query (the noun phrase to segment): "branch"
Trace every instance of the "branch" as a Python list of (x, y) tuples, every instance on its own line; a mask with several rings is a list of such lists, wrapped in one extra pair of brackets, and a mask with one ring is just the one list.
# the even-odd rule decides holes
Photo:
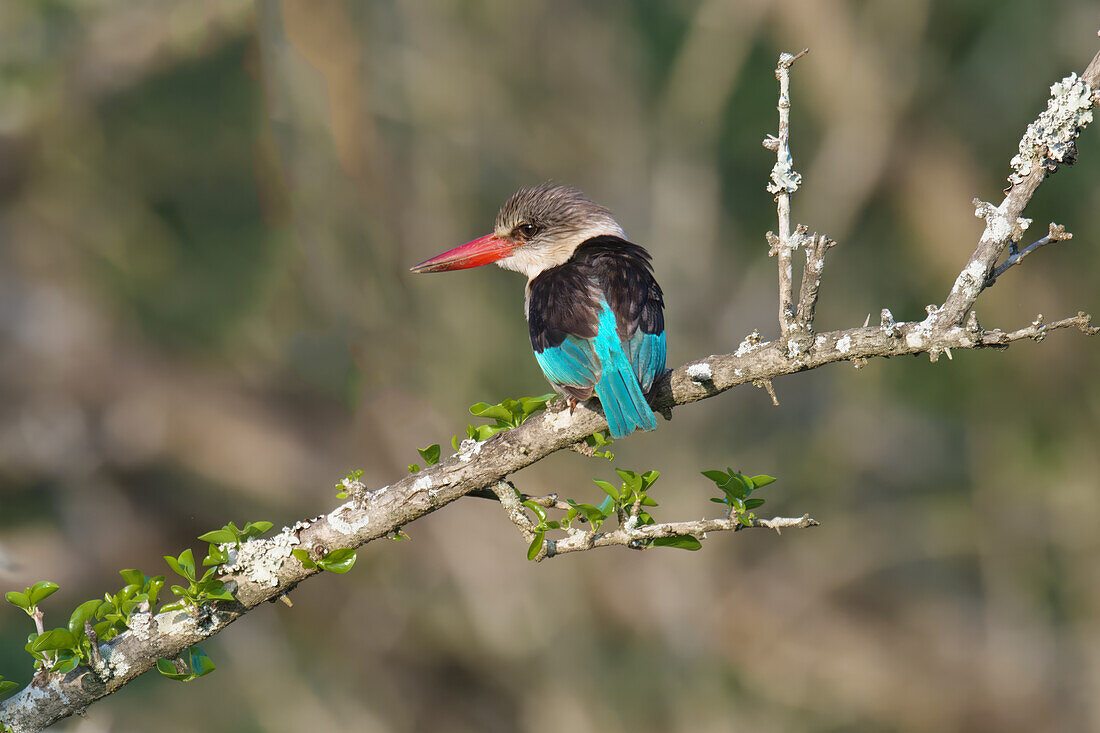
[[(734, 516), (691, 521), (660, 523), (638, 526), (637, 521), (641, 502), (635, 502), (629, 517), (615, 530), (602, 532), (597, 529), (584, 530), (571, 527), (563, 529), (567, 536), (561, 539), (543, 541), (541, 549), (533, 559), (539, 561), (560, 555), (602, 547), (621, 546), (637, 550), (649, 549), (651, 541), (660, 538), (691, 537), (702, 541), (709, 532), (736, 531), (749, 528), (768, 528), (780, 533), (782, 529), (820, 526), (818, 521), (806, 514), (796, 518), (775, 517), (771, 519), (750, 518), (747, 525)], [(531, 543), (536, 536), (536, 527), (524, 510), (523, 501), (534, 500), (542, 506), (568, 510), (570, 505), (545, 497), (543, 502), (519, 493), (509, 481), (498, 481), (492, 488), (492, 493), (506, 511), (510, 520), (519, 530), (526, 543)]]
[(790, 66), (799, 58), (808, 53), (806, 49), (796, 55), (782, 53), (775, 73), (780, 85), (778, 106), (779, 118), (778, 136), (768, 136), (763, 145), (776, 152), (777, 161), (772, 170), (767, 190), (776, 195), (779, 220), (779, 232), (777, 236), (769, 232), (770, 255), (777, 255), (779, 286), (779, 320), (781, 335), (785, 337), (794, 325), (794, 312), (792, 302), (792, 274), (791, 253), (799, 244), (804, 232), (792, 237), (790, 229), (790, 196), (798, 189), (802, 176), (793, 169), (793, 159), (789, 147), (789, 112), (790, 108), (789, 83)]
[(976, 215), (986, 220), (986, 226), (967, 264), (960, 273), (937, 316), (937, 324), (949, 326), (961, 323), (979, 295), (990, 280), (995, 264), (1009, 244), (1017, 242), (1031, 221), (1020, 216), (1040, 184), (1046, 177), (1056, 171), (1059, 163), (1072, 164), (1076, 156), (1076, 140), (1084, 126), (1092, 121), (1092, 109), (1098, 101), (1097, 88), (1100, 81), (1100, 53), (1090, 63), (1080, 79), (1074, 73), (1052, 86), (1048, 108), (1028, 129), (1020, 143), (1020, 153), (1012, 158), (1013, 173), (1009, 176), (1010, 188), (999, 207), (977, 201)]
[[(571, 412), (561, 408), (536, 415), (520, 426), (481, 442), (468, 441), (450, 458), (373, 492), (356, 482), (348, 482), (351, 499), (326, 514), (296, 523), (270, 538), (244, 541), (231, 565), (222, 566), (223, 579), (237, 601), (214, 603), (202, 617), (179, 611), (156, 614), (135, 612), (128, 631), (97, 647), (103, 663), (95, 671), (82, 666), (65, 675), (44, 673), (14, 697), (0, 703), (0, 721), (18, 733), (36, 731), (85, 708), (151, 669), (158, 658), (171, 658), (220, 631), (262, 603), (280, 598), (320, 570), (304, 568), (290, 553), (300, 547), (317, 557), (323, 549), (354, 548), (384, 537), (466, 495), (489, 488), (504, 502), (500, 481), (509, 475), (608, 426), (601, 413), (588, 403)], [(1013, 159), (1016, 174), (1004, 203), (981, 209), (987, 228), (941, 307), (930, 306), (924, 321), (897, 322), (886, 308), (880, 324), (818, 334), (801, 333), (796, 344), (793, 325), (811, 324), (826, 244), (817, 238), (807, 259), (797, 315), (792, 310), (789, 257), (794, 245), (789, 230), (789, 190), (777, 192), (781, 225), (776, 252), (780, 257), (780, 339), (764, 342), (755, 331), (732, 353), (697, 359), (663, 376), (651, 394), (652, 405), (660, 411), (712, 397), (740, 384), (769, 381), (781, 376), (847, 360), (858, 367), (875, 357), (928, 354), (932, 361), (954, 349), (1004, 348), (1021, 339), (1041, 340), (1052, 330), (1074, 328), (1090, 336), (1098, 332), (1084, 312), (1049, 324), (1041, 316), (1028, 326), (1009, 332), (981, 329), (972, 307), (1013, 235), (1025, 227), (1018, 217), (1039, 184), (1057, 162), (1070, 163), (1067, 150), (1087, 120), (1080, 106), (1066, 103), (1067, 89), (1081, 93), (1093, 105), (1100, 68), (1100, 53), (1084, 73), (1084, 89), (1073, 76), (1057, 85), (1050, 105), (1057, 111), (1074, 110), (1072, 129), (1055, 135), (1030, 134), (1020, 143), (1039, 138), (1044, 147)], [(701, 520), (637, 528), (559, 542), (556, 553), (600, 546), (635, 542), (639, 538), (728, 530), (727, 520)], [(781, 97), (781, 138), (776, 138), (778, 180), (797, 183), (786, 147), (787, 112)], [(754, 527), (813, 526), (806, 515), (798, 519), (755, 520)], [(784, 55), (780, 62), (781, 89), (794, 56)], [(512, 490), (509, 502), (520, 502)]]

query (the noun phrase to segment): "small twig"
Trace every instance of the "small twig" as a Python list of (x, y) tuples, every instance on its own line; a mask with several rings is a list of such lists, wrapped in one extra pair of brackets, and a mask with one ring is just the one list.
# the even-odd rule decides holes
[[(543, 496), (530, 495), (521, 493), (519, 496), (520, 503), (530, 501), (544, 508), (551, 508), (563, 510), (568, 510), (570, 505), (558, 499), (558, 495), (555, 493)], [(500, 501), (499, 496), (493, 489), (486, 488), (469, 492), (466, 496), (491, 500), (494, 501)]]
[(1066, 232), (1064, 226), (1050, 223), (1048, 235), (1036, 241), (1022, 250), (1012, 252), (1006, 260), (995, 268), (985, 282), (985, 288), (991, 287), (1000, 275), (1012, 267), (1018, 264), (1030, 253), (1050, 243), (1072, 239), (1072, 233)]
[(534, 525), (524, 512), (520, 495), (510, 482), (502, 480), (492, 484), (490, 488), (506, 511), (510, 520), (521, 532), (525, 540), (529, 543), (534, 539), (535, 535)]
[(803, 270), (799, 300), (796, 318), (800, 330), (807, 334), (812, 334), (814, 329), (814, 319), (826, 251), (835, 245), (835, 241), (828, 239), (825, 235), (815, 234), (804, 240), (803, 247), (806, 257), (806, 262)]
[(92, 669), (98, 673), (102, 671), (103, 667), (103, 662), (99, 646), (98, 637), (90, 621), (85, 619), (84, 626), (84, 632), (90, 643)]
[(1100, 327), (1091, 326), (1091, 315), (1084, 312), (1080, 312), (1075, 316), (1050, 323), (1044, 321), (1042, 314), (1038, 315), (1036, 319), (1030, 326), (1007, 333), (998, 330), (982, 331), (980, 344), (987, 346), (1006, 346), (1011, 342), (1023, 339), (1030, 339), (1041, 342), (1049, 331), (1070, 328), (1074, 328), (1086, 335), (1095, 335), (1100, 332)]
[(809, 50), (805, 49), (795, 56), (785, 52), (780, 55), (775, 74), (780, 86), (779, 98), (777, 107), (779, 114), (778, 134), (765, 139), (764, 146), (776, 153), (777, 161), (772, 170), (767, 190), (776, 196), (779, 230), (777, 235), (769, 233), (770, 254), (777, 255), (779, 285), (779, 321), (781, 336), (786, 337), (794, 325), (794, 309), (792, 297), (792, 274), (791, 253), (799, 244), (798, 238), (792, 238), (790, 219), (790, 195), (798, 189), (802, 178), (793, 167), (793, 159), (789, 147), (790, 83), (789, 72), (791, 65)]
[(776, 530), (819, 526), (819, 522), (806, 514), (801, 517), (793, 518), (776, 517), (771, 519), (754, 519), (748, 528), (735, 518), (707, 519), (684, 522), (663, 523), (631, 528), (624, 527), (608, 532), (585, 533), (575, 531), (562, 539), (555, 541), (553, 556), (593, 549), (598, 547), (623, 546), (635, 549), (649, 549), (644, 545), (645, 541), (664, 537), (691, 536), (701, 540), (710, 532), (733, 531), (750, 528), (766, 528)]

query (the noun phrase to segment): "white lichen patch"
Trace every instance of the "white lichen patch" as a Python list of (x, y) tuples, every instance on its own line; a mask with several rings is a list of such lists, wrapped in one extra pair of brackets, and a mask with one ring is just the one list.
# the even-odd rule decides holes
[[(231, 544), (222, 546), (227, 552), (229, 560), (222, 568), (224, 573), (240, 575), (262, 586), (277, 587), (279, 580), (278, 573), (286, 559), (291, 556), (293, 546), (300, 544), (298, 532), (309, 525), (300, 521), (292, 528), (286, 527), (278, 534), (270, 538), (248, 540), (237, 547)], [(350, 502), (341, 507), (350, 506)]]
[(415, 491), (427, 491), (431, 489), (433, 484), (431, 478), (428, 476), (423, 476), (414, 481), (412, 489)]
[(837, 340), (836, 345), (837, 351), (842, 354), (847, 354), (851, 348), (851, 338), (846, 335)]
[(795, 359), (804, 353), (801, 345), (797, 339), (792, 338), (787, 341), (787, 356), (792, 359)]
[[(485, 441), (478, 441), (471, 439), (465, 439), (460, 443), (459, 452), (455, 455), (463, 462), (468, 462), (479, 454)], [(561, 413), (557, 415), (568, 414), (566, 410)], [(550, 423), (553, 423), (553, 419), (551, 419)]]
[[(370, 517), (357, 506), (355, 502), (347, 502), (330, 513), (327, 518), (330, 526), (337, 532), (348, 536), (356, 535), (370, 523)], [(350, 519), (346, 519), (344, 515), (349, 515)]]
[(116, 652), (112, 653), (113, 647), (100, 647), (108, 652), (103, 655), (103, 667), (99, 674), (108, 679), (124, 678), (128, 675), (131, 665), (124, 655)]
[(734, 371), (734, 375), (739, 378), (744, 377), (743, 370), (739, 368), (735, 368)]
[(44, 685), (32, 684), (25, 688), (23, 699), (28, 706), (36, 709), (40, 706), (53, 707), (58, 699), (64, 704), (68, 703), (69, 697), (61, 686), (61, 676), (57, 675), (49, 678)]
[(148, 611), (142, 612), (139, 611), (132, 614), (129, 621), (130, 632), (137, 638), (147, 638), (151, 632), (151, 625), (152, 616)]
[(797, 191), (801, 183), (801, 175), (793, 167), (793, 159), (788, 148), (779, 155), (770, 175), (770, 181), (767, 186), (767, 191), (775, 195), (782, 193), (790, 194)]
[(1097, 103), (1097, 92), (1074, 73), (1051, 86), (1051, 93), (1047, 108), (1027, 129), (1019, 144), (1019, 152), (1010, 162), (1014, 172), (1007, 179), (1014, 185), (1020, 183), (1038, 167), (1053, 171), (1060, 163), (1072, 162), (1075, 152), (1075, 141), (1083, 128), (1093, 120), (1092, 107)]
[(687, 371), (687, 376), (693, 381), (697, 383), (710, 382), (714, 379), (710, 365), (706, 363), (696, 363), (688, 366)]
[[(1018, 242), (1031, 223), (1031, 219), (1020, 217), (1012, 223), (999, 207), (975, 198), (972, 202), (975, 207), (975, 217), (986, 220), (986, 228), (982, 235), (981, 240), (988, 243), (998, 243), (1008, 241)], [(970, 263), (971, 267), (975, 265), (980, 263)]]
[(907, 333), (905, 337), (906, 344), (909, 348), (916, 349), (922, 348), (923, 344), (923, 339), (922, 334), (914, 330)]

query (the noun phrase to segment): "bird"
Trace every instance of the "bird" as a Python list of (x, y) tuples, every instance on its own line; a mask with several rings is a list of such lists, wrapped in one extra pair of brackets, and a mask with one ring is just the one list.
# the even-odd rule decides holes
[(526, 275), (525, 312), (536, 361), (555, 390), (564, 397), (570, 411), (594, 395), (600, 401), (612, 438), (624, 438), (636, 429), (647, 431), (657, 428), (656, 417), (645, 397), (665, 370), (666, 346), (663, 293), (653, 274), (650, 253), (630, 241), (608, 209), (588, 199), (579, 189), (547, 183), (516, 191), (497, 212), (493, 232), (409, 268), (415, 273), (452, 271), (496, 263), (499, 267)]

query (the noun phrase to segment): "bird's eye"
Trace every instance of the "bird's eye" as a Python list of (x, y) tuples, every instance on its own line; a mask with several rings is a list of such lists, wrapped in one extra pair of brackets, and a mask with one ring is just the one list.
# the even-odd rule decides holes
[(535, 231), (534, 225), (528, 223), (524, 223), (517, 226), (514, 231), (521, 239), (527, 239), (534, 235)]

